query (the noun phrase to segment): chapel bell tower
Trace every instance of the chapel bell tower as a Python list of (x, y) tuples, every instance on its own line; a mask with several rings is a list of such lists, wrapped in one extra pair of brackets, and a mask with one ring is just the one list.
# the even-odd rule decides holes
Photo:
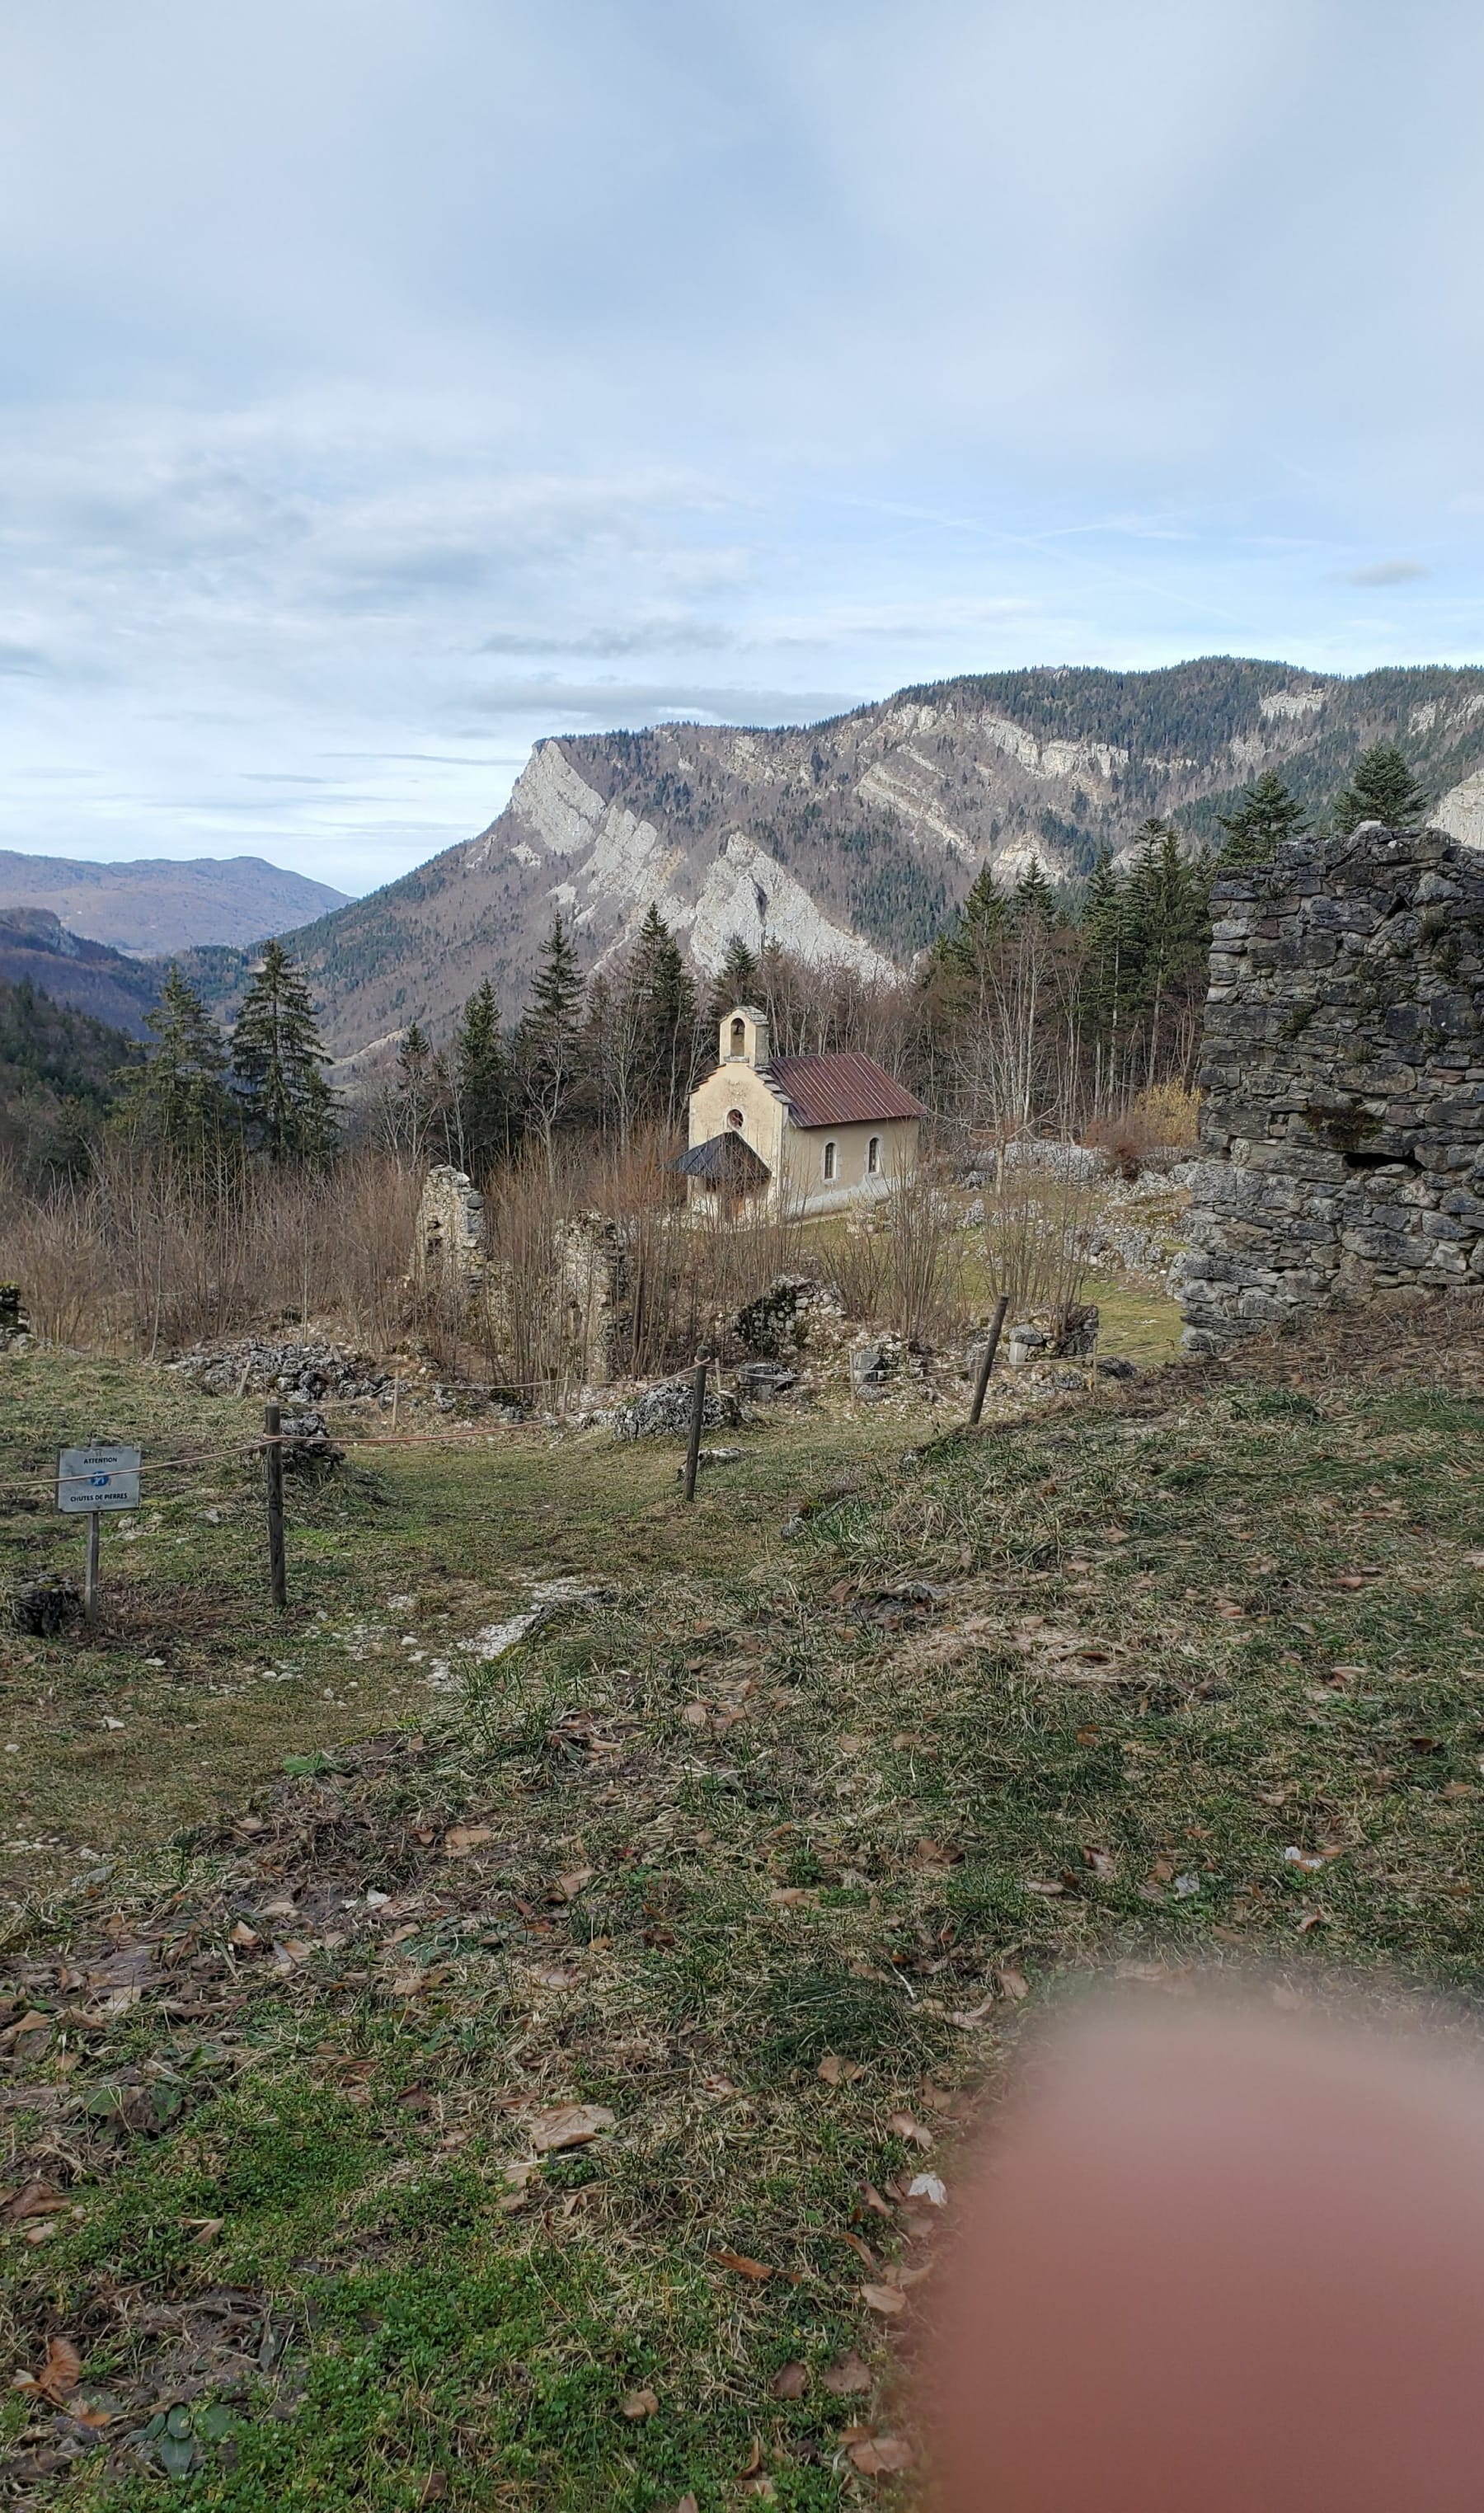
[(740, 1006), (724, 1017), (720, 1022), (719, 1057), (721, 1063), (744, 1062), (758, 1069), (766, 1067), (770, 1059), (769, 1023), (766, 1014), (752, 1006)]

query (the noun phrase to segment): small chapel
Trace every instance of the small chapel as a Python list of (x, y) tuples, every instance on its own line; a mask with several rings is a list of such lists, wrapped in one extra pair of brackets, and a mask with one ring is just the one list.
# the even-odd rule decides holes
[(745, 1004), (725, 1015), (719, 1025), (719, 1062), (692, 1094), (689, 1104), (689, 1146), (676, 1165), (686, 1177), (691, 1208), (701, 1213), (755, 1217), (827, 1213), (884, 1198), (892, 1181), (910, 1177), (918, 1161), (919, 1128), (928, 1111), (871, 1057), (862, 1053), (773, 1057), (766, 1014)]

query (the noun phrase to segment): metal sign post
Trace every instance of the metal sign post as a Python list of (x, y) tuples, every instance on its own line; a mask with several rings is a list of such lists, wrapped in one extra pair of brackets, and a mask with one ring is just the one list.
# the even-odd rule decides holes
[(97, 1618), (100, 1532), (102, 1513), (139, 1507), (141, 1454), (138, 1448), (97, 1445), (60, 1451), (58, 1463), (57, 1507), (62, 1514), (84, 1514), (89, 1518), (84, 1597), (85, 1617), (90, 1624)]

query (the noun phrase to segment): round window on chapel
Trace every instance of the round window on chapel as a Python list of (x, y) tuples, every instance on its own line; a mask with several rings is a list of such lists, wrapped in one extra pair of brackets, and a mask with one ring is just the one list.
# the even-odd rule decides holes
[(726, 1124), (729, 1129), (740, 1130), (743, 1124), (743, 1112), (739, 1108), (732, 1108), (727, 1112)]

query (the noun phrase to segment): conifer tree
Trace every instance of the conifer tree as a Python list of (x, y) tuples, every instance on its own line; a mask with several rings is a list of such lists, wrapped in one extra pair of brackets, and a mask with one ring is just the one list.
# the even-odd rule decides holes
[(494, 989), (486, 978), (468, 999), (454, 1037), (454, 1068), (461, 1163), (471, 1174), (479, 1174), (507, 1149), (509, 1121), (509, 1070)]
[(1138, 1004), (1148, 1022), (1149, 1071), (1157, 1070), (1167, 1019), (1187, 1006), (1193, 989), (1203, 990), (1211, 940), (1209, 858), (1183, 857), (1174, 825), (1152, 818), (1143, 824), (1144, 847), (1129, 878), (1127, 893), (1128, 935), (1137, 962)]
[(1304, 808), (1275, 770), (1266, 772), (1244, 790), (1232, 814), (1217, 816), (1219, 825), (1228, 834), (1220, 856), (1220, 868), (1224, 871), (1270, 862), (1279, 845), (1302, 831), (1307, 823)]
[(974, 976), (987, 947), (1002, 937), (1010, 925), (1010, 906), (989, 862), (985, 861), (967, 895), (955, 925), (945, 931), (933, 945), (928, 969), (955, 976)]
[(322, 1161), (333, 1150), (336, 1135), (334, 1099), (321, 1068), (329, 1060), (320, 1039), (306, 981), (277, 939), (270, 941), (245, 994), (231, 1040), (231, 1074), (250, 1138), (272, 1163)]
[(159, 1002), (144, 1017), (153, 1042), (143, 1065), (123, 1068), (119, 1120), (140, 1138), (173, 1154), (192, 1154), (220, 1144), (236, 1134), (236, 1113), (224, 1082), (227, 1060), (224, 1041), (198, 995), (173, 962), (167, 972)]
[(1136, 1006), (1142, 970), (1142, 955), (1132, 935), (1127, 880), (1115, 870), (1109, 849), (1101, 849), (1087, 885), (1078, 928), (1084, 954), (1080, 990), (1080, 1010), (1098, 1060), (1097, 1086), (1100, 1097), (1104, 1087), (1116, 1090), (1121, 1082), (1123, 1055)]
[(729, 940), (726, 955), (714, 982), (711, 999), (711, 1017), (716, 1023), (739, 1005), (753, 999), (759, 990), (760, 962), (740, 935), (734, 934)]
[(632, 1041), (636, 1102), (641, 1112), (670, 1126), (676, 1123), (693, 1085), (697, 1047), (697, 1007), (695, 990), (677, 943), (656, 904), (651, 904), (641, 928), (625, 979), (625, 1031)]
[(1017, 879), (1010, 904), (1010, 915), (1013, 923), (1019, 926), (1037, 924), (1045, 931), (1051, 931), (1063, 920), (1056, 895), (1038, 859), (1032, 856), (1025, 863)]
[(582, 1021), (584, 983), (567, 927), (558, 911), (544, 946), (533, 989), (531, 1005), (520, 1023), (516, 1041), (516, 1061), (523, 1113), (543, 1145), (549, 1175), (552, 1165), (555, 1133), (570, 1119), (583, 1071)]
[(1412, 832), (1424, 825), (1429, 806), (1425, 791), (1414, 778), (1405, 755), (1395, 743), (1380, 743), (1366, 750), (1356, 762), (1349, 781), (1334, 805), (1334, 824), (1341, 834), (1349, 834), (1364, 820), (1377, 820), (1398, 832)]

